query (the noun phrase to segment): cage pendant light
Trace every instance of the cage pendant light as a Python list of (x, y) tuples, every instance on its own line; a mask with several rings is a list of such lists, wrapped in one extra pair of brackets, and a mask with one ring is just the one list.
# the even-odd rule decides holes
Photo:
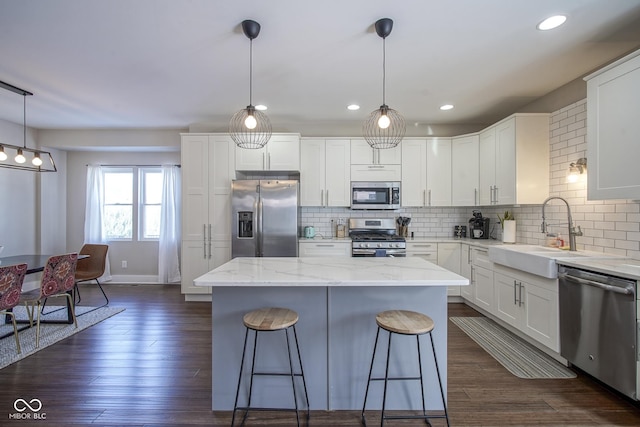
[(405, 135), (406, 129), (404, 118), (395, 110), (386, 105), (385, 93), (386, 73), (386, 37), (390, 34), (393, 27), (393, 21), (388, 18), (383, 18), (375, 22), (376, 33), (383, 39), (383, 70), (382, 89), (383, 101), (381, 106), (370, 114), (363, 124), (363, 135), (365, 139), (372, 148), (385, 149), (396, 147), (401, 141)]
[(229, 132), (232, 138), (238, 147), (249, 149), (259, 149), (264, 147), (268, 142), (271, 136), (272, 132), (271, 124), (267, 115), (255, 108), (252, 104), (252, 46), (253, 40), (259, 35), (260, 29), (260, 24), (252, 20), (244, 20), (242, 23), (243, 34), (250, 39), (250, 61), (249, 96), (249, 105), (245, 108), (235, 113), (230, 120), (229, 128)]

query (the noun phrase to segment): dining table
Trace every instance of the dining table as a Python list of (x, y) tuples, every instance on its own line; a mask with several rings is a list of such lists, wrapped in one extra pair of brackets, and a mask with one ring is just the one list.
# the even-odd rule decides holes
[[(34, 274), (43, 271), (47, 261), (52, 255), (30, 254), (22, 254), (24, 255), (19, 255), (0, 257), (0, 266), (5, 266), (26, 263), (27, 265), (27, 269), (26, 274)], [(66, 304), (67, 318), (62, 320), (48, 319), (41, 319), (40, 323), (54, 323), (73, 324), (73, 319), (71, 305), (72, 304), (67, 297)], [(90, 255), (78, 254), (78, 259), (88, 258)], [(17, 323), (30, 323), (29, 320), (23, 319), (25, 320), (16, 320)], [(11, 322), (11, 317), (8, 315), (5, 316), (5, 323)]]

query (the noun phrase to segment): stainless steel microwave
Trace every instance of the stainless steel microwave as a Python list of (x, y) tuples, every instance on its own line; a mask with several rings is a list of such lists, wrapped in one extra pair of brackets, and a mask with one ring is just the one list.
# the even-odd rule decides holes
[(400, 182), (373, 182), (351, 181), (351, 209), (390, 210), (398, 209), (401, 207), (400, 190), (401, 186)]

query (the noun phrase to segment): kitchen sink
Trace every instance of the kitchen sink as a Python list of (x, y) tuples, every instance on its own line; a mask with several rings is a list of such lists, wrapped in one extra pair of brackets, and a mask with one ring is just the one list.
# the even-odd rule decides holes
[(591, 252), (574, 252), (535, 245), (503, 245), (489, 247), (488, 253), (489, 259), (495, 263), (544, 277), (554, 279), (558, 277), (556, 259), (585, 257), (602, 256), (602, 254), (595, 254)]

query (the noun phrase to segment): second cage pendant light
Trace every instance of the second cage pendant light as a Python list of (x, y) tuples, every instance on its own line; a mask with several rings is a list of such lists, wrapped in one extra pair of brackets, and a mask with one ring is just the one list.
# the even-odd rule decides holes
[(376, 33), (383, 39), (383, 102), (379, 109), (374, 110), (368, 117), (363, 125), (363, 135), (365, 139), (372, 148), (385, 149), (396, 147), (400, 143), (404, 136), (406, 131), (406, 127), (404, 119), (396, 110), (390, 108), (385, 101), (386, 65), (386, 49), (385, 42), (393, 27), (393, 21), (388, 18), (383, 18), (375, 22)]
[(252, 45), (253, 41), (259, 34), (261, 28), (258, 22), (251, 20), (244, 20), (242, 23), (243, 34), (250, 39), (250, 76), (249, 95), (250, 101), (248, 106), (234, 114), (230, 121), (229, 130), (230, 135), (238, 147), (250, 149), (259, 149), (264, 147), (268, 142), (272, 134), (271, 124), (267, 115), (255, 108), (252, 104)]

